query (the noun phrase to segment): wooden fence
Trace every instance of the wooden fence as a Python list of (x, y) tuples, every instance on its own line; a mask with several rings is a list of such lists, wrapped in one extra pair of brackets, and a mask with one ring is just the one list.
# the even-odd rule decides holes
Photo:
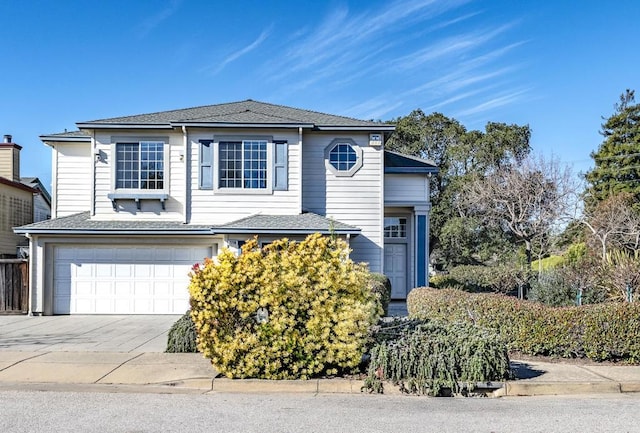
[(26, 314), (28, 311), (28, 300), (29, 282), (28, 261), (20, 259), (0, 259), (0, 314)]

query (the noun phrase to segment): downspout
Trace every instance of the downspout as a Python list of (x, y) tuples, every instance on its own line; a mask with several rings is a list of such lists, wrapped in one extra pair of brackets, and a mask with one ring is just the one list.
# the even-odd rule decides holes
[(385, 247), (384, 230), (385, 202), (385, 188), (384, 190), (385, 180), (384, 147), (386, 143), (384, 133), (383, 136), (383, 144), (380, 149), (380, 177), (379, 175), (380, 183), (380, 207), (378, 227), (379, 227), (379, 231), (378, 235), (380, 240), (380, 266), (379, 273), (383, 273), (385, 268), (384, 260), (385, 258), (384, 249)]
[(33, 303), (32, 297), (34, 292), (33, 287), (35, 279), (36, 274), (35, 269), (36, 267), (32, 265), (33, 251), (34, 252), (32, 235), (30, 233), (26, 233), (25, 236), (29, 242), (29, 256), (28, 263), (29, 269), (28, 276), (29, 280), (28, 295), (28, 315), (33, 317), (33, 311), (32, 307)]
[(52, 215), (52, 218), (57, 218), (57, 205), (58, 197), (57, 193), (58, 171), (58, 163), (57, 150), (53, 144), (51, 144), (52, 152), (52, 184), (51, 182), (52, 193), (51, 197), (52, 207), (51, 211)]
[(99, 158), (96, 144), (95, 135), (95, 130), (92, 130), (91, 144), (92, 172), (91, 199), (90, 207), (91, 211), (91, 216), (95, 216), (96, 210), (95, 199), (96, 185), (96, 166), (98, 162)]
[(188, 147), (188, 139), (187, 128), (183, 124), (182, 128), (183, 136), (183, 147), (182, 160), (184, 168), (185, 183), (184, 196), (183, 219), (183, 224), (188, 224), (190, 219), (189, 214), (190, 203), (189, 188), (190, 179), (189, 172), (190, 157)]
[(298, 142), (299, 150), (298, 154), (299, 180), (298, 203), (299, 214), (302, 214), (303, 210), (303, 201), (302, 197), (303, 193), (303, 172), (302, 174), (303, 168), (303, 157), (302, 152), (303, 154), (302, 145), (302, 127), (298, 127)]

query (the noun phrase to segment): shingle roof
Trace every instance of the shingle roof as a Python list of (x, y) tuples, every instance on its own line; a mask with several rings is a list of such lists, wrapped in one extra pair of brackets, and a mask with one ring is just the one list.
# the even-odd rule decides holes
[(438, 168), (434, 162), (427, 160), (387, 150), (384, 150), (384, 161), (385, 173), (438, 173)]
[(57, 133), (41, 135), (40, 138), (43, 141), (79, 141), (86, 142), (90, 141), (91, 137), (84, 132), (79, 130), (75, 131), (66, 131), (61, 133)]
[(20, 182), (25, 185), (35, 189), (39, 191), (43, 196), (49, 205), (51, 204), (51, 198), (49, 193), (40, 180), (36, 177), (21, 177)]
[(360, 232), (359, 228), (312, 213), (308, 212), (297, 215), (268, 215), (258, 214), (246, 217), (230, 223), (214, 227), (214, 231), (218, 233), (295, 233), (303, 234), (319, 232), (325, 234), (335, 233), (338, 234), (356, 234)]
[(319, 127), (368, 127), (376, 129), (393, 130), (393, 126), (376, 122), (367, 121), (341, 116), (250, 100), (219, 104), (129, 116), (101, 119), (77, 123), (81, 127), (88, 127), (100, 125), (163, 125), (168, 126), (178, 124), (262, 124), (269, 125), (278, 124), (305, 125)]
[(90, 219), (89, 211), (75, 214), (22, 226), (15, 229), (16, 233), (34, 233), (38, 232), (42, 233), (61, 232), (101, 232), (114, 234), (125, 233), (168, 232), (188, 232), (205, 233), (210, 230), (210, 226), (204, 225), (187, 225), (177, 221), (146, 221), (142, 220), (124, 221), (103, 221)]
[(61, 233), (114, 234), (166, 234), (170, 233), (183, 234), (254, 234), (268, 233), (279, 234), (308, 234), (318, 232), (324, 234), (358, 234), (361, 229), (329, 219), (313, 213), (305, 213), (298, 215), (255, 215), (247, 217), (225, 224), (217, 226), (211, 225), (196, 225), (186, 224), (176, 221), (155, 221), (133, 220), (112, 221), (92, 220), (88, 212), (76, 214), (22, 226), (14, 229), (15, 233)]

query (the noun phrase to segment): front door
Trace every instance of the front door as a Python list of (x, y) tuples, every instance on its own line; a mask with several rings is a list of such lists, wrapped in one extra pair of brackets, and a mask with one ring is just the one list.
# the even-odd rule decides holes
[(407, 293), (407, 244), (385, 244), (384, 249), (384, 274), (390, 279), (392, 288), (391, 299), (403, 300), (406, 299)]

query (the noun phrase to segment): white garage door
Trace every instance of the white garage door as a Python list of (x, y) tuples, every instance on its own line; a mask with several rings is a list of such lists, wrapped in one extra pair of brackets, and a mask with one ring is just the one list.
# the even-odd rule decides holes
[(182, 314), (189, 308), (188, 301), (188, 274), (194, 264), (211, 255), (211, 248), (178, 246), (130, 247), (124, 246), (114, 247), (56, 246), (53, 253), (53, 314)]

